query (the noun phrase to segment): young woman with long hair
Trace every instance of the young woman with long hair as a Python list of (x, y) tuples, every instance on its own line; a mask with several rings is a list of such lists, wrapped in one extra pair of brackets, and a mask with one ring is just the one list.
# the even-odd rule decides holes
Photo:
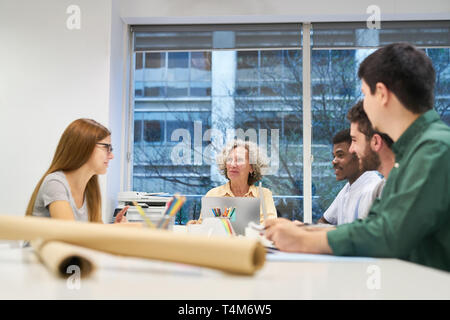
[[(60, 139), (50, 166), (36, 186), (27, 207), (26, 216), (50, 217), (60, 219), (102, 223), (101, 202), (101, 194), (98, 181), (98, 175), (106, 173), (109, 161), (113, 158), (111, 142), (111, 132), (102, 125), (91, 119), (79, 119), (72, 122), (65, 130)], [(115, 222), (127, 222), (124, 216), (127, 207), (117, 215)]]

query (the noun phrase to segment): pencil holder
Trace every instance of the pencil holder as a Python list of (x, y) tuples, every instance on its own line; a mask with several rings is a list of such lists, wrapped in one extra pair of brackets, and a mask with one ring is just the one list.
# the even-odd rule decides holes
[(229, 220), (230, 221), (235, 221), (235, 216), (236, 218), (235, 212), (236, 208), (234, 207), (227, 207), (225, 208), (212, 208), (211, 210), (215, 218), (225, 218)]
[(210, 235), (222, 235), (226, 236), (235, 235), (235, 233), (229, 219), (222, 217), (214, 217), (212, 218), (205, 218), (201, 224), (196, 231), (196, 233), (200, 233)]
[(156, 215), (152, 216), (154, 217), (150, 216), (151, 221), (159, 228), (169, 230), (173, 230), (173, 226), (175, 222), (175, 216)]
[(219, 219), (221, 220), (222, 224), (225, 229), (227, 233), (227, 234), (231, 235), (235, 235), (235, 233), (233, 229), (232, 225), (230, 221), (231, 219), (228, 217), (220, 217)]

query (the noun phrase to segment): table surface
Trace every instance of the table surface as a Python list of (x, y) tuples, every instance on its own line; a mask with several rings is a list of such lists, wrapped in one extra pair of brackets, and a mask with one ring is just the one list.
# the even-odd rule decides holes
[[(96, 258), (97, 269), (91, 277), (79, 280), (79, 288), (73, 285), (73, 281), (57, 277), (41, 264), (31, 248), (22, 249), (14, 242), (2, 242), (0, 246), (0, 299), (110, 299), (213, 300), (233, 299), (240, 300), (255, 300), (342, 299), (450, 299), (450, 273), (395, 259), (384, 259), (285, 254), (266, 254), (266, 264), (252, 276), (235, 275), (211, 269), (182, 264), (137, 258), (121, 257), (99, 252)], [(175, 232), (182, 232), (180, 228)]]

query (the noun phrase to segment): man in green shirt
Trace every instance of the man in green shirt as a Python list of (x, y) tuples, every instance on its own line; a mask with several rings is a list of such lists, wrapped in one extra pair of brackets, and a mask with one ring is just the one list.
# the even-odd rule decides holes
[(393, 149), (395, 154), (396, 162), (387, 179), (382, 199), (375, 200), (366, 219), (340, 226), (332, 230), (315, 228), (301, 227), (286, 219), (267, 220), (266, 225), (266, 235), (280, 250), (293, 252), (318, 253), (351, 256), (363, 256), (397, 258), (444, 270), (450, 271), (450, 128), (440, 120), (439, 116), (433, 108), (434, 96), (435, 71), (429, 58), (421, 51), (408, 44), (396, 43), (384, 47), (374, 52), (361, 63), (358, 74), (362, 81), (362, 91), (364, 95), (364, 109), (375, 130), (388, 134), (394, 140)]

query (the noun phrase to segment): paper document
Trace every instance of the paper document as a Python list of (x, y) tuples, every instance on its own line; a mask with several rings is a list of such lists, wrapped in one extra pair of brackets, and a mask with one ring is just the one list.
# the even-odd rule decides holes
[(260, 181), (259, 186), (259, 188), (260, 202), (262, 206), (262, 210), (264, 219), (265, 222), (267, 218), (267, 215), (265, 205), (263, 192), (262, 188), (262, 184)]
[(369, 257), (358, 257), (336, 256), (323, 254), (316, 254), (294, 253), (284, 252), (273, 250), (268, 250), (269, 253), (265, 256), (267, 261), (288, 262), (349, 262), (353, 261), (358, 262), (371, 262), (375, 261), (375, 258)]

